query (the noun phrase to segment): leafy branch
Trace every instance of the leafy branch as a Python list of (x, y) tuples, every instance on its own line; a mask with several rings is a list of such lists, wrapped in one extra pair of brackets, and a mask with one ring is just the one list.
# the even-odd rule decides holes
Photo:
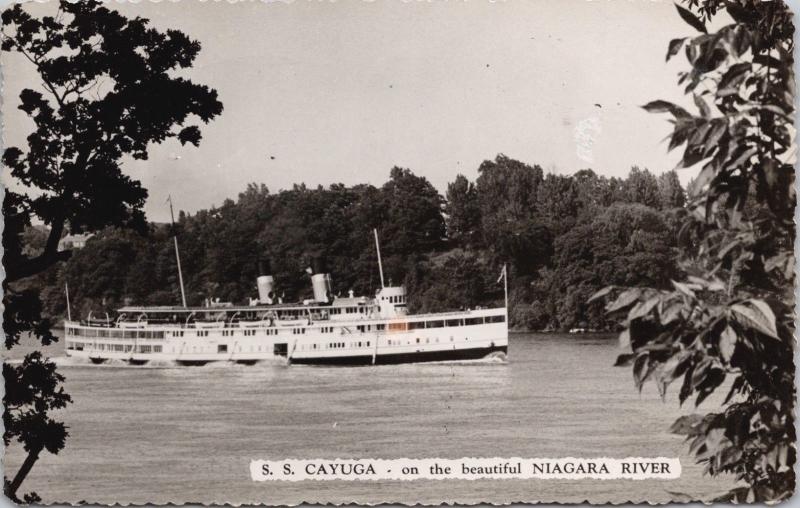
[[(672, 431), (687, 436), (690, 450), (709, 474), (733, 473), (742, 483), (720, 500), (772, 502), (786, 499), (794, 492), (796, 451), (794, 447), (794, 253), (794, 125), (793, 24), (790, 12), (782, 2), (690, 0), (685, 7), (676, 5), (680, 17), (701, 34), (670, 41), (667, 53), (668, 60), (683, 50), (692, 69), (679, 75), (679, 82), (698, 108), (698, 115), (667, 101), (656, 100), (643, 106), (649, 112), (670, 114), (673, 127), (668, 149), (684, 148), (679, 168), (700, 167), (700, 172), (689, 187), (689, 214), (681, 230), (683, 280), (673, 281), (671, 290), (607, 287), (592, 297), (608, 299), (606, 311), (622, 320), (621, 344), (632, 351), (619, 357), (616, 365), (631, 365), (638, 390), (648, 381), (655, 382), (664, 398), (671, 383), (681, 381), (678, 397), (681, 404), (692, 398), (697, 407), (727, 382), (731, 383), (721, 411), (683, 417), (674, 423)], [(707, 23), (723, 8), (735, 22), (709, 34)]]
[[(36, 70), (42, 86), (21, 90), (19, 107), (34, 123), (24, 148), (10, 146), (2, 153), (2, 161), (22, 190), (6, 192), (4, 203), (3, 260), (6, 276), (4, 283), (4, 327), (7, 347), (14, 347), (24, 335), (36, 336), (43, 345), (57, 340), (51, 330), (52, 322), (43, 316), (39, 290), (28, 288), (23, 282), (71, 258), (70, 250), (59, 250), (59, 242), (68, 227), (72, 232), (95, 231), (111, 226), (146, 230), (142, 207), (148, 194), (141, 184), (121, 172), (121, 159), (127, 155), (146, 160), (149, 146), (172, 138), (197, 145), (201, 137), (196, 121), (207, 123), (223, 111), (215, 90), (174, 75), (176, 70), (191, 66), (201, 47), (178, 30), (157, 31), (143, 18), (129, 19), (95, 1), (73, 3), (61, 1), (54, 16), (33, 17), (18, 3), (1, 13), (0, 49), (19, 54)], [(56, 454), (65, 446), (66, 426), (50, 417), (52, 410), (62, 408), (71, 401), (61, 386), (63, 379), (53, 364), (36, 352), (28, 355), (20, 366), (4, 365), (6, 388), (4, 420), (6, 446), (16, 439), (28, 454), (16, 475), (5, 483), (6, 496), (18, 501), (16, 492), (43, 450)], [(32, 254), (22, 247), (22, 235), (34, 217), (51, 228), (40, 252)], [(35, 493), (23, 496), (25, 503), (39, 500)], [(102, 95), (98, 89), (101, 83), (109, 85)]]

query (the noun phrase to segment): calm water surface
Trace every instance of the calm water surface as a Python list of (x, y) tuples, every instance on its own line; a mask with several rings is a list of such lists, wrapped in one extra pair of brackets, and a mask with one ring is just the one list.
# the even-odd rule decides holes
[[(599, 335), (513, 334), (510, 340), (508, 364), (430, 364), (345, 368), (306, 367), (265, 364), (252, 366), (216, 365), (194, 368), (79, 365), (70, 359), (58, 358), (74, 403), (61, 415), (70, 427), (67, 447), (57, 456), (44, 453), (20, 491), (36, 490), (45, 502), (215, 502), (289, 504), (301, 502), (420, 502), (425, 503), (499, 501), (670, 501), (672, 491), (686, 493), (697, 499), (708, 499), (730, 487), (731, 479), (709, 479), (686, 454), (682, 438), (666, 432), (673, 419), (682, 413), (673, 394), (663, 403), (651, 385), (640, 395), (634, 388), (630, 369), (610, 367), (619, 351), (613, 338)], [(255, 483), (248, 478), (250, 459), (321, 458), (583, 457), (680, 456), (684, 471), (680, 480), (558, 480), (481, 480)], [(6, 449), (6, 471), (15, 472), (23, 457), (19, 444)]]

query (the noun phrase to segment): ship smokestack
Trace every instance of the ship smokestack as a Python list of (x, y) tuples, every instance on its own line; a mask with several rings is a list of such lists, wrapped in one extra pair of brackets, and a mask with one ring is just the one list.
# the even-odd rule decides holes
[(274, 280), (271, 271), (270, 263), (268, 259), (263, 258), (258, 260), (258, 270), (257, 285), (259, 298), (259, 302), (263, 304), (272, 304), (275, 298), (274, 289)]
[(313, 292), (315, 301), (322, 303), (327, 303), (330, 301), (331, 289), (331, 278), (328, 272), (324, 258), (320, 256), (313, 258), (312, 265), (312, 276), (311, 274)]

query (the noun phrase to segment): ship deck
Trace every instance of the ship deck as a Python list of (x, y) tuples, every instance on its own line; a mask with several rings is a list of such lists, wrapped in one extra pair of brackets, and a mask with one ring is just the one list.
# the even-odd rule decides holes
[[(483, 318), (489, 316), (506, 316), (508, 310), (503, 307), (493, 308), (418, 314), (389, 317), (371, 316), (363, 314), (357, 314), (351, 318), (344, 318), (309, 314), (298, 316), (294, 319), (256, 319), (250, 320), (230, 318), (207, 320), (196, 319), (190, 322), (186, 319), (174, 321), (154, 319), (141, 319), (142, 316), (150, 316), (145, 312), (138, 312), (139, 320), (95, 320), (65, 321), (65, 326), (88, 328), (152, 329), (231, 329), (254, 328), (281, 328), (327, 326), (352, 326), (403, 323), (414, 323), (439, 318)], [(234, 316), (238, 311), (227, 307), (230, 316)], [(205, 312), (209, 312), (208, 308), (200, 307)]]

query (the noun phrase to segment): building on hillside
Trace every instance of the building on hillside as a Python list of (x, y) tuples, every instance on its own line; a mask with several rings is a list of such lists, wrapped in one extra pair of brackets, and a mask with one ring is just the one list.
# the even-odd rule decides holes
[(94, 235), (89, 233), (83, 234), (69, 234), (62, 238), (59, 242), (58, 250), (71, 249), (81, 249), (86, 246), (86, 242)]

